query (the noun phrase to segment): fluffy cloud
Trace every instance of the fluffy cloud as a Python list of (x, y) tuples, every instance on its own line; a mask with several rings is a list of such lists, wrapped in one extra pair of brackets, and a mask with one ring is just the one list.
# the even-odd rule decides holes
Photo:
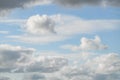
[[(88, 65), (90, 69), (95, 71), (96, 74), (108, 74), (119, 73), (120, 71), (120, 66), (119, 68), (120, 64), (119, 61), (120, 63), (120, 55), (119, 54), (111, 53), (110, 54), (106, 54), (96, 57), (90, 61), (86, 62), (86, 67)], [(96, 66), (96, 68), (92, 67), (95, 66)], [(92, 62), (93, 60), (93, 64)]]
[(115, 1), (109, 0), (53, 0), (53, 3), (55, 3), (63, 6), (72, 7), (87, 6), (89, 5), (96, 6), (119, 6), (120, 5), (120, 1), (118, 0), (113, 0)]
[(18, 65), (23, 64), (27, 64), (27, 63), (35, 50), (31, 48), (23, 48), (19, 46), (15, 46), (4, 44), (0, 44), (0, 65), (1, 63), (0, 68), (0, 72), (11, 72), (13, 68), (14, 70)]
[(37, 15), (33, 16), (32, 16), (28, 19), (24, 28), (28, 31), (27, 32), (34, 34), (42, 34), (51, 33), (55, 33), (55, 28), (54, 30), (55, 26), (55, 22), (53, 18), (55, 18), (53, 16), (41, 15), (43, 16)]
[(31, 72), (41, 72), (48, 73), (52, 72), (59, 71), (59, 69), (60, 69), (68, 64), (67, 58), (66, 60), (64, 57), (58, 57), (46, 56), (48, 57), (41, 56), (43, 57), (40, 56), (36, 58), (36, 59), (32, 64), (28, 65), (26, 71)]
[(46, 73), (53, 72), (57, 71), (64, 66), (67, 65), (67, 61), (68, 63), (67, 59), (66, 59), (63, 57), (48, 57), (50, 56), (46, 57), (42, 56), (35, 57), (34, 51), (35, 51), (34, 49), (30, 48), (23, 48), (19, 46), (13, 46), (5, 44), (1, 44), (0, 47), (0, 72), (14, 72), (14, 73), (18, 72), (16, 73), (21, 72), (44, 72)]
[(118, 80), (120, 79), (119, 74), (120, 76), (120, 66), (119, 68), (120, 64), (119, 62), (120, 60), (120, 56), (118, 54), (112, 53), (108, 53), (110, 54), (106, 54), (98, 55), (93, 57), (90, 55), (86, 60), (82, 60), (77, 63), (78, 64), (73, 64), (65, 67), (60, 71), (61, 75), (64, 79), (61, 80), (85, 80), (87, 79), (88, 80), (102, 80), (100, 79), (105, 80)]
[(25, 1), (17, 0), (1, 0), (0, 3), (0, 15), (5, 15), (6, 14), (13, 9), (18, 8), (22, 8), (34, 6), (38, 5), (47, 4), (50, 2), (47, 0), (23, 0)]
[[(119, 74), (120, 76), (120, 62), (119, 64), (120, 60), (120, 55), (115, 53), (110, 53), (108, 54), (104, 54), (98, 55), (100, 54), (94, 54), (94, 56), (90, 54), (86, 59), (80, 59), (82, 58), (76, 59), (72, 59), (68, 54), (68, 58), (67, 56), (66, 59), (69, 59), (69, 64), (61, 68), (60, 70), (55, 73), (47, 74), (45, 74), (46, 78), (45, 80), (51, 80), (49, 79), (58, 80), (79, 80), (77, 79), (82, 80), (102, 80), (100, 79), (105, 80), (118, 80), (120, 79)], [(77, 60), (77, 63), (73, 61), (76, 61)], [(79, 53), (79, 57), (81, 57), (80, 55)], [(77, 54), (76, 57), (78, 56)]]
[[(77, 79), (83, 80), (87, 79), (88, 80), (118, 80), (120, 79), (119, 74), (120, 76), (120, 55), (116, 53), (101, 54), (97, 54), (93, 53), (94, 54), (89, 53), (89, 55), (84, 55), (85, 56), (87, 56), (87, 58), (83, 58), (83, 55), (87, 53), (81, 53), (74, 55), (76, 53), (72, 54), (65, 54), (66, 55), (58, 54), (56, 52), (56, 56), (51, 54), (46, 54), (48, 55), (43, 54), (43, 55), (40, 54), (31, 58), (32, 62), (28, 65), (24, 67), (27, 72), (25, 73), (22, 72), (18, 77), (22, 77), (23, 80), (29, 79), (30, 80), (52, 80), (79, 80)], [(72, 57), (70, 57), (70, 55), (74, 56)], [(23, 74), (23, 76), (19, 76), (22, 74)], [(9, 77), (12, 79), (13, 79), (13, 77)], [(13, 76), (15, 74), (14, 72)], [(10, 74), (12, 75), (11, 72)]]
[(79, 46), (71, 45), (64, 45), (60, 47), (64, 49), (69, 49), (74, 51), (79, 50), (86, 50), (84, 51), (89, 50), (103, 50), (108, 48), (107, 45), (105, 45), (101, 43), (101, 39), (97, 36), (95, 36), (95, 39), (88, 39), (84, 37), (82, 38), (81, 38), (80, 42), (81, 40), (81, 44)]

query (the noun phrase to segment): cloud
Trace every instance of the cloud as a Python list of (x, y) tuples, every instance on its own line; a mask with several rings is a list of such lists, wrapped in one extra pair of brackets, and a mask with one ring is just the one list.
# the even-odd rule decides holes
[(60, 23), (56, 29), (57, 33), (65, 35), (73, 35), (83, 33), (92, 33), (101, 31), (114, 30), (119, 29), (119, 27), (120, 21), (118, 20), (86, 20), (79, 18), (81, 17), (71, 16), (65, 15), (61, 15), (62, 19), (61, 17), (61, 22)]
[(84, 37), (82, 38), (81, 38), (80, 42), (81, 40), (81, 44), (79, 46), (73, 45), (64, 45), (60, 47), (64, 49), (69, 49), (73, 51), (81, 50), (85, 51), (88, 50), (86, 51), (93, 50), (103, 50), (108, 48), (108, 46), (104, 44), (101, 43), (101, 41), (100, 37), (96, 36), (95, 35), (95, 39), (88, 39)]
[(8, 31), (0, 31), (0, 34), (8, 34), (10, 32)]
[(12, 38), (14, 41), (26, 43), (37, 44), (38, 43), (43, 45), (46, 44), (54, 42), (56, 42), (64, 40), (67, 38), (69, 38), (62, 35), (53, 34), (49, 35), (51, 34), (45, 35), (32, 35), (26, 34), (24, 35), (16, 35), (8, 36), (8, 38)]
[(10, 78), (6, 77), (0, 77), (0, 80), (10, 80)]
[(24, 80), (46, 80), (44, 75), (40, 74), (33, 74), (29, 75), (25, 75)]
[(102, 4), (102, 0), (90, 0), (92, 1), (88, 0), (83, 0), (85, 1), (81, 0), (53, 0), (53, 2), (54, 2), (61, 5), (66, 6), (72, 6), (72, 7), (76, 6), (77, 8), (77, 6), (90, 5), (98, 5)]
[[(65, 57), (67, 58), (65, 59), (68, 59), (68, 65), (67, 65), (63, 67), (58, 71), (56, 73), (46, 74), (45, 73), (46, 77), (46, 80), (51, 80), (49, 79), (58, 80), (102, 80), (100, 79), (105, 80), (119, 80), (120, 70), (119, 65), (120, 67), (120, 55), (116, 53), (101, 54), (97, 54), (93, 53), (92, 55), (90, 54), (86, 56), (89, 56), (85, 59), (82, 58), (80, 52), (78, 56), (77, 54), (72, 57), (79, 57), (78, 59), (74, 58), (74, 59), (68, 56), (73, 55), (72, 54), (68, 54), (69, 55)], [(47, 54), (50, 55), (52, 54)], [(76, 53), (72, 53), (74, 54)], [(67, 55), (66, 53), (65, 56), (66, 55)]]
[(76, 64), (69, 66), (64, 67), (61, 71), (62, 76), (66, 78), (66, 79), (63, 80), (79, 80), (77, 79), (82, 80), (102, 80), (100, 79), (105, 80), (119, 80), (120, 76), (119, 78), (120, 70), (119, 66), (120, 56), (118, 54), (112, 53), (108, 53), (110, 54), (105, 54), (97, 56), (87, 58), (87, 60), (80, 62), (79, 62)]
[(113, 0), (115, 1), (111, 0), (106, 0), (106, 5), (119, 7), (120, 5), (120, 0)]
[[(120, 63), (118, 62), (120, 62), (120, 58), (119, 54), (111, 53), (109, 54), (105, 54), (97, 57), (91, 60), (91, 62), (88, 61), (86, 64), (86, 66), (89, 65), (89, 67), (91, 70), (95, 70), (96, 72), (96, 74), (108, 74), (119, 73), (120, 69), (119, 65), (120, 67)], [(96, 69), (92, 66), (97, 66)], [(93, 60), (94, 63), (92, 63)]]
[(23, 64), (27, 64), (30, 58), (31, 55), (32, 57), (32, 55), (35, 50), (31, 48), (23, 48), (19, 46), (14, 46), (6, 44), (0, 44), (0, 65), (1, 63), (0, 68), (0, 72), (10, 72), (18, 66), (18, 65)]
[(42, 56), (35, 57), (35, 50), (32, 48), (25, 48), (18, 46), (14, 46), (5, 44), (1, 44), (0, 47), (0, 72), (12, 72), (16, 73), (23, 72), (43, 72), (41, 73), (45, 72), (46, 73), (53, 72), (57, 71), (64, 66), (67, 65), (67, 60), (63, 57), (51, 57), (53, 56), (49, 57), (50, 56), (46, 57)]
[(66, 60), (64, 57), (58, 57), (60, 56), (57, 57), (53, 56), (49, 56), (43, 57), (45, 56), (38, 56), (40, 57), (36, 57), (36, 59), (32, 64), (28, 65), (26, 71), (31, 72), (37, 72), (48, 73), (52, 73), (58, 71), (60, 70), (58, 69), (60, 69), (68, 64), (67, 58)]
[[(19, 77), (22, 77), (23, 80), (25, 79), (34, 80), (34, 79), (39, 80), (51, 80), (49, 79), (56, 80), (79, 80), (77, 79), (86, 80), (84, 79), (91, 80), (118, 80), (120, 79), (119, 74), (120, 76), (120, 55), (117, 53), (100, 54), (92, 53), (79, 53), (61, 54), (55, 53), (55, 56), (54, 53), (48, 53), (47, 55), (43, 53), (44, 54), (38, 53), (40, 54), (33, 56), (29, 56), (32, 58), (27, 61), (27, 65), (25, 66), (19, 67), (17, 66), (19, 69), (19, 71), (21, 67), (24, 71), (21, 71), (21, 74), (24, 74)], [(16, 47), (12, 47), (9, 49), (13, 50), (17, 50), (20, 49), (19, 47), (15, 48)], [(16, 60), (16, 58), (13, 60), (15, 60), (12, 65), (16, 64), (17, 59), (21, 60), (19, 58), (18, 56)], [(14, 74), (10, 73), (11, 75), (15, 75), (17, 71), (17, 68), (15, 72), (14, 70)], [(4, 65), (6, 63), (7, 65), (6, 61), (4, 61)], [(22, 64), (21, 65), (25, 65), (26, 63)], [(3, 67), (3, 63), (0, 67), (0, 69), (2, 65)], [(13, 77), (11, 77), (9, 78), (13, 79)], [(10, 48), (8, 47), (6, 50)], [(0, 54), (2, 57), (4, 56)], [(9, 60), (10, 61), (11, 61), (10, 57)], [(3, 57), (6, 59), (8, 58)], [(27, 58), (28, 60), (28, 57), (24, 57)], [(11, 67), (10, 65), (7, 66)], [(9, 55), (8, 55), (6, 56), (11, 56)], [(22, 52), (21, 54), (23, 54)]]
[(83, 0), (85, 1), (81, 0), (26, 0), (22, 1), (20, 0), (18, 1), (14, 0), (8, 1), (10, 0), (1, 0), (0, 3), (0, 15), (2, 15), (2, 16), (7, 14), (13, 10), (13, 9), (20, 8), (24, 8), (34, 6), (42, 5), (51, 4), (55, 4), (60, 5), (66, 7), (76, 7), (77, 8), (83, 6), (114, 6), (119, 7), (120, 3), (120, 1), (118, 0), (113, 0), (115, 1), (111, 0)]
[(85, 20), (75, 16), (59, 15), (50, 15), (52, 16), (44, 15), (34, 15), (36, 16), (32, 16), (29, 18), (28, 19), (25, 26), (21, 28), (24, 33), (20, 35), (9, 35), (8, 38), (11, 38), (16, 40), (17, 41), (29, 43), (38, 43), (42, 44), (54, 42), (60, 41), (71, 38), (76, 35), (82, 34), (86, 33), (86, 34), (105, 31), (110, 31), (117, 30), (119, 29), (120, 21), (118, 20)]
[(43, 16), (37, 15), (33, 15), (35, 16), (32, 16), (28, 19), (24, 28), (25, 28), (28, 33), (35, 34), (44, 34), (51, 33), (55, 33), (55, 28), (54, 30), (55, 26), (55, 22), (53, 18), (55, 18), (53, 16), (41, 15)]
[(20, 19), (0, 19), (0, 23), (9, 23), (13, 24), (17, 23), (21, 23), (21, 24), (26, 22), (26, 20)]
[(0, 3), (0, 15), (2, 15), (9, 14), (7, 13), (16, 8), (24, 8), (38, 5), (48, 4), (50, 2), (47, 0), (23, 0), (25, 1), (17, 0), (10, 0), (12, 1), (6, 0), (1, 0)]
[(53, 3), (58, 4), (64, 6), (71, 7), (75, 7), (88, 6), (119, 6), (120, 5), (120, 1), (118, 0), (113, 0), (115, 1), (109, 0), (53, 0)]

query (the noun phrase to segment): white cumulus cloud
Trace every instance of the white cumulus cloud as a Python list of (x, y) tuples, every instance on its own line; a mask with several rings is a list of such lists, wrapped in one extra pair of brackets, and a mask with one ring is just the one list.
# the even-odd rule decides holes
[(25, 28), (28, 33), (37, 34), (44, 34), (51, 33), (55, 33), (55, 24), (56, 24), (53, 18), (55, 18), (53, 16), (41, 15), (42, 16), (38, 15), (33, 16), (29, 17), (24, 28)]
[(86, 37), (81, 38), (80, 43), (81, 41), (81, 44), (77, 46), (78, 45), (64, 45), (60, 47), (64, 49), (69, 49), (74, 51), (79, 50), (83, 50), (84, 51), (89, 50), (87, 51), (92, 50), (103, 50), (108, 48), (108, 46), (104, 44), (101, 43), (101, 41), (100, 37), (96, 36), (95, 35), (95, 39), (90, 39), (84, 38)]

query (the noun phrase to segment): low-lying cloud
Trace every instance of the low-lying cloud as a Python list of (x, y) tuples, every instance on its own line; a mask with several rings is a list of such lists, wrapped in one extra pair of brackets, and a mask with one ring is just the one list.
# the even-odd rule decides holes
[(15, 73), (24, 72), (44, 72), (46, 73), (53, 72), (57, 71), (64, 66), (67, 65), (67, 59), (66, 59), (63, 57), (43, 57), (41, 56), (35, 57), (35, 50), (32, 48), (25, 48), (18, 46), (14, 46), (5, 44), (1, 44), (0, 47), (0, 72), (17, 72)]
[[(76, 80), (80, 79), (85, 80), (83, 79), (92, 80), (118, 80), (120, 79), (119, 74), (120, 76), (120, 55), (116, 53), (100, 54), (101, 55), (97, 54), (92, 55), (90, 54), (86, 56), (89, 56), (85, 59), (80, 58), (81, 56), (81, 52), (78, 57), (78, 55), (76, 55), (77, 59), (75, 57), (74, 59), (69, 57), (69, 54), (68, 57), (64, 58), (61, 56), (47, 56), (41, 57), (39, 54), (39, 58), (35, 58), (38, 60), (32, 60), (36, 62), (35, 66), (34, 63), (29, 66), (26, 66), (26, 69), (32, 69), (29, 67), (32, 67), (33, 68), (31, 72), (25, 72), (27, 73), (21, 72), (21, 74), (24, 74), (24, 76), (21, 76), (23, 80), (29, 79), (30, 80), (35, 80), (33, 79), (40, 80), (51, 80), (49, 79), (56, 80)], [(66, 60), (68, 61), (66, 66)], [(15, 71), (14, 74), (16, 73)], [(34, 68), (33, 66), (34, 64)]]

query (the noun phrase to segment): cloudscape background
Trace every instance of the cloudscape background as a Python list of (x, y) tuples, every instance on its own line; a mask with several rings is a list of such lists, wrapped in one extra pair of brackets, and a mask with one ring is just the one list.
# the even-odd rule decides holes
[(0, 80), (120, 80), (120, 22), (120, 0), (0, 0)]

